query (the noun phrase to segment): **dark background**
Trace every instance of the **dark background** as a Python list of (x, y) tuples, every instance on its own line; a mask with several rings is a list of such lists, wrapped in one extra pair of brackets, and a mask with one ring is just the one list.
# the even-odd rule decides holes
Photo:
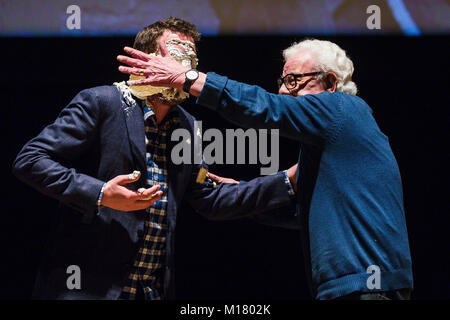
[[(372, 107), (379, 126), (388, 137), (399, 164), (403, 181), (406, 216), (412, 257), (415, 286), (412, 299), (450, 299), (449, 217), (447, 176), (448, 142), (449, 36), (405, 37), (397, 36), (320, 37), (335, 42), (348, 52), (355, 65), (354, 79), (359, 89), (359, 95)], [(51, 228), (52, 217), (56, 214), (57, 202), (42, 195), (11, 176), (11, 164), (22, 146), (56, 118), (60, 110), (82, 89), (124, 80), (125, 76), (117, 71), (116, 55), (121, 54), (123, 45), (132, 45), (132, 37), (93, 37), (89, 38), (2, 38), (0, 85), (3, 139), (6, 152), (2, 157), (3, 182), (1, 236), (1, 299), (29, 299), (40, 258)], [(251, 221), (209, 222), (186, 208), (179, 215), (176, 237), (177, 290), (179, 299), (267, 299), (288, 300), (311, 299), (306, 282), (298, 232), (259, 225)], [(204, 37), (199, 44), (199, 70), (214, 71), (236, 80), (259, 85), (271, 92), (276, 91), (276, 80), (283, 66), (281, 51), (302, 36), (238, 37)], [(212, 172), (237, 179), (250, 179), (259, 175), (259, 167), (255, 165), (211, 166)], [(183, 104), (198, 118), (203, 120), (203, 128), (236, 128), (205, 108), (195, 107), (193, 99)], [(297, 162), (298, 147), (295, 142), (280, 138), (280, 170)]]

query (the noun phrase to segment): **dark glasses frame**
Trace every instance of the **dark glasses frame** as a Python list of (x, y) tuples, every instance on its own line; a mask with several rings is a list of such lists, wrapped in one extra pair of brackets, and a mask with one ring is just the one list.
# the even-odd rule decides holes
[[(290, 90), (294, 89), (297, 85), (297, 79), (303, 77), (307, 76), (311, 76), (318, 75), (324, 73), (323, 71), (316, 71), (318, 72), (313, 72), (297, 74), (288, 74), (283, 77), (278, 78), (277, 80), (278, 88), (282, 88), (280, 87), (284, 84), (287, 89)], [(287, 80), (288, 77), (292, 77), (293, 76), (294, 78), (294, 84), (292, 87)]]

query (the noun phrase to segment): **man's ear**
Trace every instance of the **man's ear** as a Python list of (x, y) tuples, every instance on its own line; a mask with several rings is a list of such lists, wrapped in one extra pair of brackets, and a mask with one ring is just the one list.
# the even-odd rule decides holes
[(338, 79), (336, 74), (333, 72), (329, 72), (325, 75), (324, 80), (326, 88), (325, 90), (329, 92), (336, 92)]

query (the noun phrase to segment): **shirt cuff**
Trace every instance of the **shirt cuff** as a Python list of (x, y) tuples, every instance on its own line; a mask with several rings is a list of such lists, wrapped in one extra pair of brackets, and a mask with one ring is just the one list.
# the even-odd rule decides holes
[(287, 174), (287, 170), (283, 170), (285, 171), (282, 171), (284, 178), (284, 180), (288, 189), (288, 193), (290, 197), (291, 197), (295, 196), (295, 192), (289, 179)]
[(213, 110), (216, 110), (219, 104), (222, 93), (228, 81), (227, 77), (219, 75), (213, 72), (208, 72), (205, 83), (202, 90), (199, 95), (196, 101), (197, 104), (207, 107)]
[(101, 202), (103, 195), (104, 189), (106, 185), (106, 183), (104, 183), (99, 194), (97, 202), (98, 212), (99, 215), (100, 211), (100, 210), (103, 206), (102, 207)]

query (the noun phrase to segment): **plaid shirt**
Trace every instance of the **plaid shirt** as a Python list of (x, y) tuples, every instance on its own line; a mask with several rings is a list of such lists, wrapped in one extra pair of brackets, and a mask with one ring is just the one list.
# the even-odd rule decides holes
[(133, 268), (128, 277), (126, 285), (123, 288), (119, 299), (136, 300), (136, 295), (138, 290), (143, 290), (145, 300), (159, 300), (164, 298), (163, 286), (164, 274), (164, 270), (166, 259), (166, 239), (168, 226), (167, 217), (167, 192), (168, 188), (167, 171), (167, 163), (166, 150), (168, 135), (175, 124), (180, 123), (177, 112), (169, 112), (164, 119), (162, 123), (158, 126), (155, 113), (146, 104), (144, 107), (144, 115), (146, 139), (146, 146), (147, 150), (146, 154), (148, 178), (147, 183), (148, 187), (158, 184), (161, 186), (160, 190), (164, 192), (161, 198), (146, 210), (146, 215), (143, 238), (138, 252), (134, 262)]

